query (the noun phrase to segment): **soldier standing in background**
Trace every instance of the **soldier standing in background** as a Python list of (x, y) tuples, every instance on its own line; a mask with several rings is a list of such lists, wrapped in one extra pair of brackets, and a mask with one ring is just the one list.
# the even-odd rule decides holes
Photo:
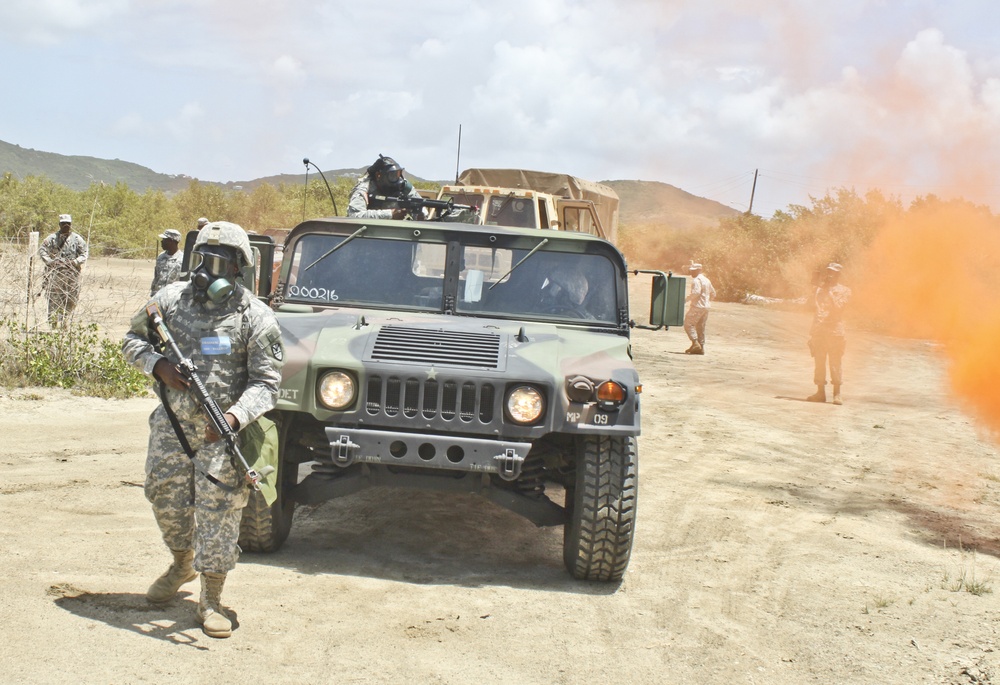
[(702, 264), (692, 262), (689, 268), (692, 277), (691, 290), (686, 299), (690, 304), (684, 320), (684, 327), (691, 342), (691, 346), (684, 352), (687, 354), (704, 355), (705, 329), (710, 308), (711, 299), (716, 296), (716, 292), (710, 281), (702, 272)]
[(814, 293), (813, 299), (814, 315), (809, 342), (809, 347), (814, 360), (814, 382), (817, 387), (817, 392), (806, 399), (810, 402), (825, 402), (826, 369), (829, 362), (830, 381), (833, 387), (833, 404), (842, 405), (841, 389), (842, 379), (842, 358), (846, 347), (845, 328), (842, 316), (843, 310), (851, 295), (851, 289), (838, 283), (842, 267), (839, 263), (830, 263), (824, 271)]
[(403, 176), (403, 168), (393, 159), (380, 154), (378, 159), (370, 166), (354, 187), (350, 195), (347, 216), (371, 219), (403, 219), (407, 210), (399, 207), (397, 202), (390, 200), (376, 200), (376, 195), (388, 198), (421, 198), (420, 194)]
[(174, 229), (167, 229), (159, 236), (163, 250), (158, 256), (155, 264), (153, 281), (151, 285), (150, 296), (154, 295), (161, 288), (177, 280), (181, 271), (183, 253), (178, 250), (181, 233)]
[(197, 221), (197, 225), (196, 230), (199, 231), (206, 225), (210, 222), (206, 217), (200, 217)]
[[(225, 443), (213, 429), (201, 405), (188, 390), (188, 381), (174, 362), (159, 353), (145, 307), (134, 316), (121, 348), (127, 361), (159, 382), (161, 404), (151, 413), (145, 491), (167, 547), (172, 551), (174, 562), (149, 588), (146, 598), (155, 604), (171, 600), (183, 585), (201, 575), (201, 594), (195, 616), (207, 635), (219, 638), (230, 637), (233, 622), (221, 605), (221, 594), (228, 572), (235, 567), (239, 552), (237, 544), (242, 511), (249, 498), (244, 474), (233, 465)], [(274, 313), (237, 280), (241, 265), (253, 262), (248, 236), (240, 226), (225, 221), (207, 224), (197, 235), (191, 280), (175, 282), (157, 291), (150, 302), (157, 304), (182, 353), (189, 356), (232, 429), (240, 431), (275, 406), (284, 349)]]
[(78, 302), (81, 286), (81, 274), (83, 266), (90, 254), (85, 238), (72, 231), (72, 219), (70, 214), (60, 214), (59, 219), (59, 230), (46, 238), (39, 247), (39, 255), (44, 265), (43, 286), (47, 292), (48, 306), (48, 318), (51, 326), (66, 326)]

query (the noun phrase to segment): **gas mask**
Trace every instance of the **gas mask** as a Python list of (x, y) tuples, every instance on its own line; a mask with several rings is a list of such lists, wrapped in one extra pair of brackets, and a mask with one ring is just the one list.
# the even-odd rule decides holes
[(403, 171), (397, 167), (394, 166), (376, 173), (376, 187), (383, 193), (387, 195), (401, 195), (405, 187), (405, 182), (403, 176)]
[(234, 254), (227, 248), (219, 246), (212, 246), (202, 245), (194, 253), (194, 270), (191, 278), (194, 288), (196, 302), (220, 304), (226, 301), (231, 295), (235, 288), (235, 282), (233, 277), (234, 267), (236, 263)]

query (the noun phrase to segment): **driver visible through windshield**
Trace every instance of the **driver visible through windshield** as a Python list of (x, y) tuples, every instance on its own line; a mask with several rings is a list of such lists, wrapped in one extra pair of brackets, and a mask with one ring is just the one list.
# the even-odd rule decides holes
[(446, 291), (447, 244), (436, 242), (421, 242), (357, 236), (347, 245), (344, 236), (325, 234), (305, 234), (296, 243), (283, 299), (287, 302), (334, 306), (364, 306), (452, 312), (457, 314), (494, 315), (501, 317), (585, 322), (589, 324), (617, 324), (618, 278), (614, 264), (605, 255), (557, 251), (543, 243), (524, 249), (451, 244), (458, 252), (459, 273), (451, 294)]

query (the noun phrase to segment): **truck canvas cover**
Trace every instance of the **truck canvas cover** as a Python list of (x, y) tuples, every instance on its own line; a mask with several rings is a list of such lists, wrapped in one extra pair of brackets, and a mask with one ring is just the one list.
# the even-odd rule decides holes
[(564, 174), (517, 169), (499, 169), (471, 168), (462, 172), (458, 180), (459, 185), (498, 187), (516, 189), (524, 189), (572, 199), (589, 201), (593, 203), (598, 216), (607, 233), (609, 240), (614, 243), (618, 218), (619, 198), (616, 192), (609, 186)]

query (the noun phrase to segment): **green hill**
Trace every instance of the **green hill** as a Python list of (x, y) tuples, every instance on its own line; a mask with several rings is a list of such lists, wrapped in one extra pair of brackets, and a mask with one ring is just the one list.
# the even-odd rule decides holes
[(177, 176), (158, 173), (140, 165), (119, 160), (107, 160), (84, 156), (68, 156), (55, 153), (39, 151), (0, 141), (0, 173), (13, 173), (19, 177), (43, 175), (57, 183), (78, 191), (88, 188), (92, 182), (102, 181), (111, 185), (120, 181), (140, 193), (149, 188), (162, 190), (167, 192), (178, 191), (186, 187), (192, 179), (184, 175)]
[(740, 211), (712, 200), (693, 195), (674, 186), (662, 182), (628, 180), (600, 181), (615, 190), (620, 198), (619, 222), (625, 225), (657, 225), (682, 230), (687, 230), (717, 226), (719, 219), (739, 215)]
[[(186, 188), (193, 179), (189, 176), (161, 174), (135, 163), (82, 156), (68, 156), (55, 153), (39, 151), (0, 141), (0, 174), (10, 172), (20, 177), (31, 175), (47, 177), (53, 181), (77, 191), (86, 190), (94, 180), (109, 183), (122, 182), (139, 193), (149, 189), (161, 190), (169, 194)], [(714, 201), (696, 196), (668, 184), (649, 181), (618, 180), (600, 182), (616, 190), (620, 198), (620, 222), (625, 225), (654, 225), (682, 230), (703, 228), (717, 225), (719, 218), (738, 215), (739, 211)], [(305, 168), (301, 174), (282, 174), (247, 180), (222, 183), (199, 181), (229, 188), (241, 187), (248, 190), (265, 183), (294, 185), (304, 183)], [(364, 173), (365, 167), (323, 171), (331, 185), (340, 177), (356, 178)], [(320, 175), (311, 167), (310, 176), (315, 179)], [(412, 175), (414, 181), (424, 180)]]

